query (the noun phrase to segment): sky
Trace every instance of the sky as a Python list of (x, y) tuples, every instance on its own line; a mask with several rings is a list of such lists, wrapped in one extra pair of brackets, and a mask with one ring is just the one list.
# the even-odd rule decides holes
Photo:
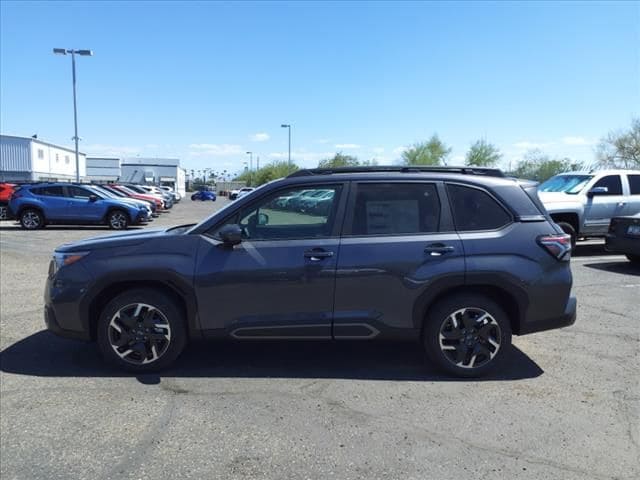
[(292, 160), (309, 168), (338, 151), (383, 164), (397, 163), (404, 148), (435, 133), (452, 148), (448, 164), (461, 164), (471, 143), (483, 137), (502, 151), (504, 168), (514, 165), (529, 149), (538, 148), (550, 154), (587, 162), (593, 161), (596, 142), (610, 131), (628, 128), (633, 117), (640, 115), (640, 2), (530, 2), (526, 3), (490, 2), (255, 2), (15, 2), (4, 0), (0, 4), (0, 132), (10, 135), (37, 136), (45, 141), (71, 146), (73, 134), (71, 58), (52, 54), (52, 47), (92, 49), (95, 56), (77, 58), (77, 85), (80, 150), (89, 154), (128, 157), (178, 157), (185, 168), (239, 172), (253, 151), (253, 165), (287, 158), (287, 130), (280, 125), (292, 124)]

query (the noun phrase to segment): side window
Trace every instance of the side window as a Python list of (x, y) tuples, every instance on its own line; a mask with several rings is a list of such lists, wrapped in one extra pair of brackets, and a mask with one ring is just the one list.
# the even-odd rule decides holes
[(74, 186), (67, 186), (68, 196), (73, 198), (80, 199), (89, 199), (89, 198), (92, 194), (91, 192), (83, 188), (78, 187)]
[(458, 185), (448, 184), (447, 189), (453, 213), (455, 225), (458, 231), (471, 231), (494, 230), (498, 229), (512, 222), (511, 215), (495, 200), (485, 191), (474, 188)]
[(440, 215), (440, 203), (435, 185), (428, 183), (361, 183), (357, 187), (351, 235), (392, 235), (430, 233), (439, 231)]
[(633, 195), (640, 195), (640, 174), (629, 174), (628, 177), (630, 188), (630, 194)]
[(42, 149), (38, 149), (37, 152), (38, 159), (43, 159), (44, 157), (44, 150)]
[(602, 178), (595, 183), (592, 188), (599, 187), (606, 187), (608, 190), (608, 192), (600, 195), (622, 195), (622, 186), (621, 179), (619, 175), (609, 175)]
[(62, 186), (47, 186), (45, 187), (40, 187), (31, 189), (32, 193), (36, 195), (43, 196), (64, 197), (64, 192)]
[[(308, 186), (283, 190), (261, 199), (230, 218), (224, 225), (238, 223), (243, 231), (243, 237), (252, 240), (273, 240), (296, 239), (330, 237), (332, 233), (335, 214), (342, 186), (336, 185), (323, 186), (314, 187)], [(214, 236), (222, 226), (211, 232)]]

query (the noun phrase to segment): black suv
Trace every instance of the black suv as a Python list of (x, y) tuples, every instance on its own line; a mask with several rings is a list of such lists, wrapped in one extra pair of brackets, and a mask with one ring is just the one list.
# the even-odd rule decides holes
[[(552, 222), (538, 198), (536, 184), (507, 178), (498, 170), (470, 168), (379, 167), (323, 170), (304, 170), (262, 186), (198, 224), (97, 238), (58, 247), (50, 266), (46, 290), (45, 321), (50, 330), (63, 336), (96, 341), (106, 360), (136, 372), (166, 367), (176, 359), (190, 339), (228, 337), (238, 340), (297, 339), (348, 340), (396, 339), (422, 342), (431, 360), (448, 372), (462, 376), (480, 376), (506, 358), (513, 336), (572, 325), (576, 317), (576, 299), (571, 297), (570, 238)], [(327, 203), (324, 208), (302, 211), (288, 205), (288, 200), (310, 189), (322, 191)]]

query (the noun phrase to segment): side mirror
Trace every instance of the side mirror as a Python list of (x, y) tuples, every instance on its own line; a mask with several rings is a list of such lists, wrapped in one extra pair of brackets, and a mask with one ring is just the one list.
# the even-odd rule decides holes
[(98, 199), (99, 198), (95, 195), (90, 195), (89, 198), (89, 202), (96, 202)]
[(258, 216), (258, 225), (267, 225), (269, 222), (269, 217), (267, 214), (261, 213)]
[(594, 187), (588, 192), (588, 196), (590, 196), (606, 194), (608, 193), (608, 187)]
[(225, 246), (232, 247), (236, 245), (241, 243), (242, 239), (242, 229), (239, 225), (235, 224), (229, 224), (221, 228), (219, 232), (219, 236), (221, 240)]

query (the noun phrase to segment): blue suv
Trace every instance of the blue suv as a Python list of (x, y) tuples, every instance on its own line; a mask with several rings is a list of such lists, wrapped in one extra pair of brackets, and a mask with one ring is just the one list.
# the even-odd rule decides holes
[(59, 183), (40, 183), (21, 186), (12, 196), (9, 203), (9, 208), (25, 229), (32, 230), (41, 228), (48, 224), (94, 224), (107, 225), (113, 229), (125, 229), (130, 225), (140, 224), (148, 221), (149, 211), (146, 207), (139, 204), (108, 197), (90, 186)]

